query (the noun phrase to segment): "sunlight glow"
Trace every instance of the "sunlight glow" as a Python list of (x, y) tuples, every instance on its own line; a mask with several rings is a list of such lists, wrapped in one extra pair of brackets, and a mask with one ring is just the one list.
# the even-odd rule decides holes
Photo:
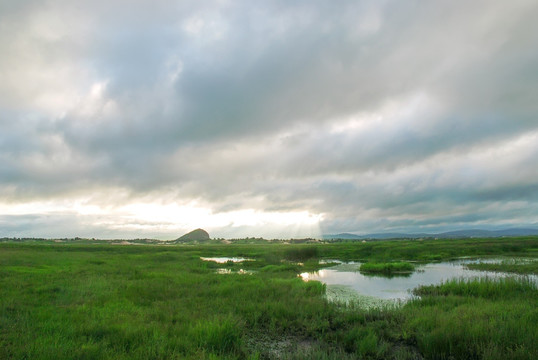
[(177, 234), (197, 228), (203, 228), (215, 233), (214, 237), (219, 237), (218, 232), (228, 237), (300, 238), (305, 237), (320, 238), (319, 222), (323, 219), (323, 214), (314, 214), (307, 211), (267, 211), (252, 209), (243, 209), (232, 211), (215, 213), (210, 208), (202, 206), (194, 202), (184, 204), (168, 203), (136, 202), (118, 206), (104, 205), (82, 198), (60, 201), (37, 201), (16, 204), (0, 203), (0, 214), (20, 216), (40, 214), (48, 216), (65, 215), (86, 219), (88, 223), (111, 229), (119, 229), (162, 234)]

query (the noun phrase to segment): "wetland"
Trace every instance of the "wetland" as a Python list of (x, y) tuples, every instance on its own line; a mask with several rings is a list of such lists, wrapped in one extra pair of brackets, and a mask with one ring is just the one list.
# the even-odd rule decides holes
[[(392, 300), (398, 303), (411, 299), (415, 296), (413, 289), (423, 286), (439, 284), (454, 279), (478, 279), (482, 278), (495, 279), (514, 275), (510, 273), (501, 271), (473, 270), (483, 268), (483, 264), (494, 266), (507, 263), (512, 264), (517, 263), (523, 266), (533, 262), (511, 259), (461, 259), (459, 260), (415, 265), (408, 263), (399, 262), (394, 268), (401, 269), (394, 271), (386, 271), (387, 263), (382, 263), (374, 267), (374, 271), (363, 271), (364, 265), (356, 262), (348, 263), (342, 263), (313, 272), (302, 273), (301, 277), (306, 281), (319, 281), (326, 284), (328, 288), (336, 286), (341, 289), (346, 286), (350, 291), (338, 291), (343, 294), (341, 298), (336, 294), (331, 294), (330, 298), (336, 301), (340, 299), (347, 301), (353, 298), (354, 292), (358, 296), (365, 296), (381, 300)], [(525, 276), (535, 283), (538, 283), (538, 276), (530, 274)]]
[[(214, 244), (165, 246), (145, 245), (121, 247), (107, 244), (0, 243), (0, 359), (477, 359), (534, 359), (538, 357), (538, 295), (535, 262), (538, 257), (538, 237), (515, 238), (406, 241), (381, 241), (361, 243), (285, 245), (281, 244), (237, 245)], [(401, 263), (413, 263), (413, 273), (383, 276), (360, 273), (359, 266), (365, 263)], [(343, 275), (356, 277), (329, 283), (330, 278)], [(500, 266), (504, 269), (468, 269), (474, 267)], [(306, 282), (300, 274), (311, 274)], [(222, 258), (207, 262), (201, 258)], [(395, 307), (393, 298), (402, 299)]]

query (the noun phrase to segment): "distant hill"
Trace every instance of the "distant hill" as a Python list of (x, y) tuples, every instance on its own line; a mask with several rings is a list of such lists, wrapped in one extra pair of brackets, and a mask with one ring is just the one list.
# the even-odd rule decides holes
[(413, 233), (409, 234), (403, 233), (376, 233), (360, 235), (349, 233), (344, 233), (327, 235), (323, 235), (323, 240), (333, 240), (337, 239), (348, 240), (379, 239), (417, 238), (462, 238), (485, 237), (521, 236), (538, 235), (538, 229), (526, 228), (509, 228), (511, 229), (493, 230), (484, 230), (478, 229), (460, 230), (438, 233)]
[(325, 235), (321, 236), (326, 240), (335, 239), (347, 239), (356, 240), (361, 239), (364, 237), (355, 234), (349, 233), (341, 233), (339, 234)]
[(516, 228), (510, 228), (512, 229), (494, 230), (495, 231), (477, 229), (465, 230), (454, 231), (441, 233), (438, 237), (444, 237), (448, 238), (453, 237), (491, 237), (514, 236), (519, 236), (538, 235), (538, 229)]
[(375, 239), (379, 239), (412, 238), (427, 237), (433, 235), (427, 234), (416, 234), (394, 233), (374, 233), (370, 234), (360, 235), (349, 233), (341, 233), (338, 234), (323, 235), (323, 239), (326, 240), (342, 239), (343, 240), (352, 240)]
[(210, 240), (210, 236), (209, 236), (208, 232), (202, 229), (196, 229), (178, 238), (176, 241), (181, 242), (191, 242), (195, 241), (200, 242), (204, 242)]

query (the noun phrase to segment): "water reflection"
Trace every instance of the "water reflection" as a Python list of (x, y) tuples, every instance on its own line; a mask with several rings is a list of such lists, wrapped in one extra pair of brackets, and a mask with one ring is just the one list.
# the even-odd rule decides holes
[(201, 260), (206, 261), (211, 261), (215, 262), (220, 263), (232, 262), (237, 263), (245, 261), (255, 261), (252, 259), (237, 257), (200, 257)]
[[(305, 281), (312, 280), (317, 280), (328, 285), (343, 285), (353, 289), (362, 295), (370, 296), (382, 299), (393, 300), (406, 300), (413, 297), (411, 290), (422, 285), (429, 285), (438, 284), (444, 281), (454, 278), (470, 278), (483, 277), (496, 278), (515, 275), (503, 273), (486, 271), (470, 270), (463, 266), (472, 260), (462, 260), (454, 262), (435, 263), (418, 266), (415, 272), (406, 277), (393, 277), (389, 278), (381, 276), (369, 275), (361, 274), (358, 270), (361, 265), (357, 263), (351, 264), (344, 264), (321, 270), (317, 272), (300, 274)], [(529, 277), (534, 281), (538, 281), (538, 276), (532, 275)]]
[(252, 275), (254, 272), (250, 270), (238, 269), (240, 270), (234, 271), (230, 269), (222, 268), (220, 268), (216, 270), (217, 275), (218, 274), (235, 274), (248, 275)]
[(373, 273), (361, 272), (361, 274), (367, 277), (381, 277), (390, 279), (396, 277), (410, 277), (412, 276), (412, 272), (397, 272), (386, 274), (388, 273)]

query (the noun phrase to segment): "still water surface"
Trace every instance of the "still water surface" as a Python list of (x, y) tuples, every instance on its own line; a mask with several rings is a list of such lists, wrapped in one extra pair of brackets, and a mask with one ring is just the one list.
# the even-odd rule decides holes
[[(300, 275), (305, 281), (312, 280), (316, 280), (329, 285), (343, 285), (353, 289), (362, 295), (389, 300), (400, 300), (404, 301), (413, 297), (411, 290), (422, 285), (429, 285), (438, 284), (444, 281), (454, 278), (470, 278), (483, 277), (496, 278), (508, 276), (517, 276), (517, 275), (495, 272), (471, 270), (467, 269), (464, 265), (471, 262), (476, 262), (476, 260), (459, 260), (461, 261), (436, 263), (418, 266), (416, 271), (408, 276), (398, 276), (390, 278), (380, 276), (364, 275), (359, 272), (360, 263), (354, 263), (342, 264), (310, 273), (304, 273)], [(529, 276), (533, 281), (538, 282), (538, 275)]]
[(244, 258), (238, 257), (200, 257), (201, 260), (206, 261), (211, 261), (219, 263), (225, 263), (229, 261), (236, 263), (239, 263), (245, 261), (253, 261), (253, 259)]

